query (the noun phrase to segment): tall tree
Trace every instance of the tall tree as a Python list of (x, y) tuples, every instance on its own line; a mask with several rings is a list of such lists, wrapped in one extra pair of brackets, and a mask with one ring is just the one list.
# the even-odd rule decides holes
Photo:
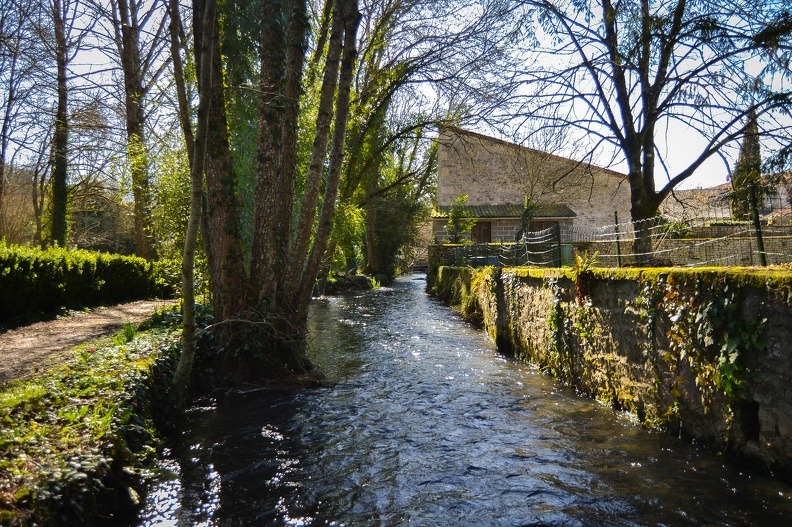
[(68, 110), (68, 83), (67, 70), (70, 57), (67, 36), (67, 25), (69, 21), (68, 3), (64, 4), (61, 0), (53, 0), (51, 5), (55, 40), (55, 55), (57, 67), (57, 101), (52, 150), (52, 174), (51, 181), (52, 189), (50, 242), (62, 246), (66, 246), (67, 224), (68, 182), (68, 145), (69, 133)]
[[(593, 139), (592, 152), (611, 147), (626, 166), (631, 194), (631, 215), (634, 223), (654, 217), (660, 204), (676, 186), (693, 175), (710, 158), (726, 155), (726, 150), (745, 136), (747, 116), (754, 112), (762, 139), (782, 143), (790, 131), (780, 120), (781, 110), (790, 103), (790, 94), (765, 67), (764, 48), (753, 38), (778, 21), (784, 3), (754, 0), (719, 2), (712, 0), (638, 1), (634, 2), (522, 0), (529, 20), (539, 28), (531, 38), (538, 48), (554, 55), (552, 64), (538, 56), (537, 67), (526, 71), (524, 77), (531, 91), (525, 100), (524, 114), (542, 120), (549, 109), (555, 110), (545, 126), (578, 128)], [(701, 139), (701, 148), (682, 168), (671, 172), (670, 156), (679, 157), (681, 153), (664, 151), (658, 143), (659, 137), (673, 135)], [(634, 249), (639, 256), (651, 253), (651, 238), (640, 228)]]
[(746, 128), (739, 155), (733, 172), (731, 176), (732, 190), (730, 197), (732, 217), (738, 220), (748, 220), (751, 216), (751, 207), (750, 198), (752, 185), (756, 190), (761, 184), (761, 148), (755, 112), (748, 113)]
[[(199, 64), (201, 91), (197, 115), (196, 132), (193, 136), (189, 123), (183, 123), (185, 136), (192, 147), (190, 174), (191, 184), (190, 211), (182, 260), (183, 317), (182, 352), (173, 380), (179, 399), (183, 399), (188, 387), (196, 352), (196, 339), (194, 276), (195, 252), (200, 222), (203, 193), (203, 165), (201, 161), (205, 159), (209, 122), (209, 109), (211, 105), (213, 48), (212, 40), (204, 38), (201, 42), (201, 47), (196, 50), (196, 58)], [(216, 24), (216, 0), (207, 0), (202, 5), (201, 34), (211, 33)], [(171, 2), (171, 38), (175, 38), (174, 29), (180, 22), (178, 7), (175, 2)], [(174, 52), (174, 60), (179, 60), (178, 54)]]
[(168, 19), (162, 11), (162, 2), (149, 3), (143, 0), (112, 0), (109, 6), (99, 2), (94, 2), (94, 8), (103, 19), (111, 24), (112, 37), (123, 79), (123, 101), (127, 160), (129, 168), (134, 205), (135, 235), (139, 253), (143, 258), (152, 259), (156, 257), (151, 231), (151, 193), (149, 147), (147, 143), (146, 124), (147, 114), (145, 105), (151, 87), (163, 71), (164, 59), (162, 55), (168, 41), (165, 37)]
[[(198, 88), (200, 95), (208, 94), (210, 98), (207, 118), (208, 132), (204, 165), (206, 186), (206, 205), (203, 211), (202, 223), (204, 248), (207, 256), (212, 294), (212, 306), (215, 319), (221, 321), (238, 318), (243, 310), (247, 275), (244, 267), (243, 248), (240, 225), (241, 210), (237, 199), (236, 190), (238, 175), (233, 164), (227, 108), (228, 92), (224, 65), (222, 61), (220, 24), (223, 11), (219, 9), (212, 25), (203, 29), (202, 22), (205, 17), (205, 1), (198, 0), (193, 3), (193, 31), (196, 51), (208, 45), (211, 68), (210, 83), (202, 83), (201, 79), (206, 79), (202, 61), (196, 61), (199, 81)], [(223, 325), (222, 330), (229, 340), (233, 339), (234, 329), (232, 325)], [(201, 163), (201, 159), (195, 158), (192, 163)], [(229, 7), (224, 4), (219, 7)]]
[[(303, 373), (310, 367), (303, 354), (304, 335), (308, 305), (319, 264), (326, 250), (337, 200), (351, 87), (356, 55), (356, 36), (359, 17), (356, 0), (331, 0), (334, 23), (341, 33), (330, 45), (338, 48), (328, 52), (328, 56), (340, 56), (340, 61), (326, 61), (326, 77), (334, 107), (318, 116), (315, 128), (317, 142), (328, 146), (313, 153), (327, 168), (323, 199), (312, 208), (313, 217), (303, 228), (316, 231), (302, 257), (288, 258), (298, 252), (290, 245), (305, 238), (291, 220), (298, 179), (297, 129), (309, 22), (305, 0), (278, 1), (264, 0), (261, 5), (260, 104), (258, 162), (253, 232), (249, 273), (244, 272), (239, 230), (240, 210), (235, 200), (235, 175), (230, 162), (227, 136), (222, 133), (228, 126), (214, 127), (212, 118), (222, 119), (226, 90), (222, 81), (223, 66), (214, 55), (212, 72), (203, 71), (205, 61), (199, 66), (199, 79), (206, 79), (211, 74), (212, 83), (199, 82), (201, 101), (210, 96), (208, 121), (211, 132), (207, 138), (206, 168), (208, 223), (204, 234), (218, 265), (209, 267), (213, 286), (218, 285), (228, 292), (219, 298), (215, 289), (215, 313), (222, 328), (223, 351), (216, 359), (217, 383), (234, 384), (259, 381), (273, 376)], [(219, 32), (216, 23), (214, 30), (204, 29), (196, 32), (197, 49), (208, 47), (219, 50)], [(194, 13), (202, 13), (208, 7), (202, 2), (195, 2)], [(193, 161), (195, 167), (202, 163), (197, 154)], [(228, 221), (218, 222), (218, 214), (223, 214)]]
[[(786, 9), (779, 12), (776, 18), (754, 37), (754, 42), (764, 51), (768, 61), (768, 70), (775, 72), (784, 77), (787, 81), (792, 79), (792, 10)], [(785, 185), (792, 197), (792, 146), (792, 140), (788, 140), (784, 145), (766, 159), (763, 168), (764, 175), (771, 181)]]
[[(0, 219), (2, 219), (6, 186), (8, 159), (12, 128), (14, 121), (13, 116), (17, 110), (17, 92), (24, 76), (19, 74), (19, 64), (23, 59), (22, 46), (25, 36), (25, 29), (24, 16), (15, 2), (5, 1), (0, 4), (0, 81), (3, 87), (0, 102), (2, 113), (0, 124)], [(4, 233), (0, 232), (0, 239)]]
[(42, 93), (47, 94), (41, 87), (47, 85), (44, 74), (51, 61), (46, 48), (42, 43), (42, 29), (49, 18), (45, 6), (37, 2), (25, 2), (18, 0), (0, 0), (0, 239), (5, 235), (3, 218), (8, 206), (5, 199), (7, 179), (15, 164), (22, 162), (20, 153), (29, 147), (34, 148), (34, 137), (38, 131), (38, 117), (43, 113), (37, 105)]
[[(271, 344), (270, 356), (291, 371), (304, 371), (307, 365), (301, 352), (308, 307), (314, 282), (326, 250), (333, 222), (341, 173), (351, 88), (357, 51), (356, 43), (359, 14), (356, 0), (334, 0), (333, 5), (334, 25), (339, 38), (330, 39), (328, 57), (341, 56), (339, 63), (328, 59), (323, 89), (335, 90), (335, 110), (331, 113), (324, 112), (317, 115), (315, 143), (330, 144), (324, 193), (321, 205), (307, 211), (313, 218), (303, 224), (302, 229), (316, 229), (310, 246), (301, 258), (289, 262), (288, 255), (297, 253), (288, 246), (294, 240), (303, 239), (302, 232), (291, 233), (292, 204), (295, 198), (297, 171), (297, 131), (300, 94), (308, 26), (305, 1), (295, 0), (289, 4), (288, 13), (279, 2), (264, 1), (264, 27), (262, 33), (262, 44), (267, 51), (261, 57), (260, 134), (258, 174), (256, 192), (256, 210), (250, 278), (248, 290), (248, 305), (252, 312), (264, 313)], [(248, 367), (236, 362), (232, 376), (251, 371), (252, 364), (245, 360)], [(326, 150), (318, 148), (311, 153), (316, 158), (325, 160)], [(326, 123), (329, 119), (333, 124), (332, 135)], [(261, 375), (261, 362), (255, 367)], [(329, 141), (321, 135), (331, 135)], [(340, 53), (332, 47), (340, 47)]]
[(82, 51), (86, 37), (93, 27), (94, 20), (86, 15), (86, 4), (81, 0), (68, 1), (58, 0), (51, 0), (47, 3), (50, 19), (39, 28), (40, 34), (45, 38), (44, 42), (55, 65), (55, 83), (57, 95), (52, 135), (50, 193), (50, 243), (66, 246), (67, 237), (67, 216), (69, 192), (70, 163), (72, 136), (72, 127), (70, 113), (72, 101), (70, 84), (76, 76), (70, 69), (75, 57)]
[(114, 25), (124, 80), (126, 134), (127, 132), (127, 155), (130, 169), (135, 206), (135, 234), (140, 254), (147, 259), (153, 258), (154, 254), (148, 221), (150, 209), (150, 197), (148, 167), (148, 151), (145, 144), (144, 127), (144, 93), (143, 82), (144, 64), (141, 60), (140, 43), (140, 23), (138, 19), (138, 4), (133, 0), (116, 0), (113, 7)]

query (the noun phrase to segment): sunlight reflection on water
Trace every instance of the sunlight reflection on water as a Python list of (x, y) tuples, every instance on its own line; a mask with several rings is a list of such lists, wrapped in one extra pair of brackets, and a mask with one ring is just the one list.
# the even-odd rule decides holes
[(184, 453), (174, 450), (162, 464), (175, 478), (163, 480), (150, 495), (140, 525), (402, 525), (439, 526), (464, 525), (499, 526), (528, 525), (786, 525), (792, 511), (788, 485), (728, 466), (722, 459), (666, 436), (645, 432), (628, 417), (586, 399), (542, 376), (536, 369), (500, 357), (481, 331), (466, 325), (445, 307), (425, 297), (421, 280), (402, 279), (392, 288), (371, 291), (363, 295), (319, 299), (311, 308), (309, 356), (336, 386), (294, 394), (274, 393), (232, 397), (192, 409), (183, 434)]

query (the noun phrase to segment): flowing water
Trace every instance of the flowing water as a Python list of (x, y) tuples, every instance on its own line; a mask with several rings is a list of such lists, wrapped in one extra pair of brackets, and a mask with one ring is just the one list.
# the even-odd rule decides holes
[(362, 295), (319, 299), (312, 306), (310, 325), (310, 357), (336, 386), (294, 394), (254, 394), (206, 403), (190, 410), (181, 446), (162, 462), (177, 476), (160, 484), (150, 495), (139, 525), (255, 526), (259, 525), (416, 526), (511, 526), (792, 525), (792, 486), (726, 464), (721, 458), (670, 437), (646, 432), (626, 417), (566, 389), (529, 366), (502, 358), (482, 331), (471, 327), (424, 293), (425, 281), (416, 276)]

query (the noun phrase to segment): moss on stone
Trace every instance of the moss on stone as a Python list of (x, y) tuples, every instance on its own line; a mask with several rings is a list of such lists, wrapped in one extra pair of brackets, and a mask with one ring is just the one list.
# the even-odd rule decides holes
[[(448, 288), (447, 297), (456, 295), (455, 303), (479, 302), (476, 309), (457, 309), (464, 314), (482, 312), (487, 330), (503, 352), (531, 362), (580, 392), (632, 413), (647, 426), (694, 438), (723, 450), (743, 452), (792, 479), (792, 439), (777, 422), (785, 418), (775, 410), (789, 404), (787, 395), (790, 333), (787, 321), (792, 308), (792, 270), (788, 268), (621, 268), (550, 269), (521, 267), (490, 271), (444, 269), (436, 288)], [(766, 421), (744, 428), (759, 421), (759, 411)]]

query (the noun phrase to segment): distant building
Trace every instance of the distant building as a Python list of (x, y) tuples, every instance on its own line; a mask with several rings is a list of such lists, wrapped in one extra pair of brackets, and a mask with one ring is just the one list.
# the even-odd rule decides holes
[(447, 240), (446, 226), (448, 214), (455, 199), (462, 194), (469, 196), (465, 208), (476, 221), (470, 237), (478, 243), (515, 241), (527, 199), (534, 204), (530, 230), (540, 230), (557, 224), (563, 229), (579, 228), (590, 229), (613, 223), (616, 211), (621, 221), (629, 220), (630, 192), (626, 176), (617, 172), (457, 128), (445, 128), (438, 137), (438, 177), (437, 206), (432, 215), (432, 233), (434, 240), (441, 243)]
[[(731, 181), (711, 187), (692, 189), (675, 190), (664, 201), (661, 205), (658, 212), (662, 217), (672, 221), (684, 222), (690, 225), (706, 225), (716, 221), (728, 221), (732, 219), (730, 196), (732, 189)], [(759, 199), (760, 203), (759, 212), (760, 219), (764, 222), (769, 224), (780, 223), (789, 224), (792, 216), (792, 197), (788, 184), (780, 184), (766, 191)]]

